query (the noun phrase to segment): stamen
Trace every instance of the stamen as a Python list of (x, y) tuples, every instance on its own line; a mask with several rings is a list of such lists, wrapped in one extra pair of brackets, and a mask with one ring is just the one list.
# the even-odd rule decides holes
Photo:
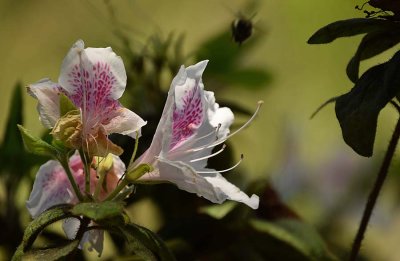
[(197, 173), (202, 174), (207, 174), (218, 173), (222, 173), (227, 172), (234, 169), (235, 168), (240, 165), (240, 164), (243, 160), (243, 154), (241, 154), (241, 159), (233, 166), (227, 169), (222, 170), (206, 171), (196, 171)]
[(199, 147), (188, 150), (187, 152), (193, 152), (200, 151), (207, 148), (212, 148), (223, 143), (228, 139), (236, 134), (245, 128), (254, 120), (258, 113), (260, 109), (262, 104), (265, 102), (259, 100), (256, 110), (249, 120), (245, 123), (238, 129), (227, 136), (223, 138), (210, 143)]
[(218, 138), (218, 133), (221, 126), (220, 122), (216, 128), (214, 128), (216, 129), (207, 134), (203, 136), (199, 137), (193, 140), (196, 142), (200, 140), (210, 136), (214, 134), (215, 133)]
[(218, 151), (212, 154), (199, 158), (191, 160), (189, 161), (191, 162), (195, 162), (210, 158), (215, 156), (219, 154), (224, 151), (224, 149), (227, 147), (225, 146), (227, 145), (223, 144), (222, 148)]

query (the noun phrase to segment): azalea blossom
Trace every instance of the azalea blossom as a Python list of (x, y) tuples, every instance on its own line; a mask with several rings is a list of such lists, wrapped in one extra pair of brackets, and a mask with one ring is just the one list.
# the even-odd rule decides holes
[[(130, 167), (128, 171), (141, 164), (151, 164), (155, 170), (142, 176), (137, 182), (165, 181), (173, 183), (181, 189), (201, 196), (215, 203), (221, 203), (227, 199), (242, 202), (254, 209), (258, 208), (259, 200), (257, 195), (248, 196), (237, 187), (225, 179), (220, 173), (231, 169), (220, 171), (206, 168), (207, 159), (223, 151), (224, 146), (218, 151), (212, 154), (213, 148), (222, 143), (241, 129), (229, 135), (229, 128), (235, 118), (232, 112), (228, 107), (220, 108), (214, 97), (214, 92), (205, 91), (202, 79), (202, 74), (208, 61), (202, 61), (195, 65), (186, 68), (182, 66), (172, 82), (164, 109), (150, 148)], [(247, 126), (254, 116), (242, 127)]]
[[(77, 204), (79, 201), (73, 190), (65, 172), (59, 161), (51, 160), (41, 166), (37, 173), (31, 193), (26, 205), (28, 210), (32, 217), (35, 218), (43, 212), (53, 206), (61, 204)], [(104, 177), (105, 181), (106, 187), (98, 186), (100, 190), (98, 196), (98, 200), (102, 201), (106, 198), (108, 194), (114, 190), (119, 180), (125, 171), (125, 164), (116, 156), (112, 154), (112, 164)], [(89, 242), (89, 250), (94, 249), (100, 254), (102, 254), (104, 234), (102, 230), (91, 230), (84, 233), (80, 243), (80, 249)], [(75, 181), (82, 192), (84, 192), (85, 182), (84, 166), (78, 153), (75, 153), (69, 160), (69, 166)], [(74, 239), (79, 228), (80, 220), (71, 218), (64, 221), (63, 228), (68, 238)], [(98, 173), (93, 167), (90, 169), (91, 191), (95, 191), (99, 179), (97, 177)], [(92, 162), (94, 167), (101, 168), (101, 163)], [(101, 158), (102, 161), (106, 158)]]
[[(68, 145), (76, 150), (82, 148), (91, 155), (106, 156), (109, 152), (118, 155), (122, 153), (122, 148), (112, 143), (106, 136), (112, 133), (118, 133), (135, 137), (140, 128), (146, 124), (138, 115), (122, 106), (118, 100), (122, 95), (125, 89), (127, 77), (122, 59), (114, 53), (111, 48), (84, 48), (83, 40), (79, 40), (72, 47), (63, 61), (58, 83), (51, 82), (48, 78), (28, 86), (29, 93), (39, 101), (38, 106), (41, 121), (45, 127), (53, 128), (52, 134), (59, 138), (70, 134)], [(66, 115), (70, 117), (61, 121), (60, 117), (65, 116), (60, 114), (59, 97), (61, 93), (65, 94), (79, 110), (78, 115)]]

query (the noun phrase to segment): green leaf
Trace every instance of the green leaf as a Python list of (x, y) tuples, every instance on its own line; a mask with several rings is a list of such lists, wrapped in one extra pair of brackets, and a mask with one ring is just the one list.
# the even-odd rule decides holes
[(355, 83), (358, 79), (360, 61), (370, 58), (379, 54), (385, 51), (394, 46), (400, 42), (400, 30), (389, 30), (381, 30), (370, 33), (365, 36), (360, 43), (357, 51), (348, 64), (346, 70), (346, 72), (350, 80)]
[[(268, 235), (277, 240), (293, 248), (296, 252), (289, 254), (295, 257), (295, 253), (301, 254), (304, 258), (300, 258), (297, 254), (296, 260), (337, 260), (327, 248), (323, 240), (322, 239), (313, 227), (299, 220), (293, 219), (281, 219), (273, 222), (257, 219), (251, 219), (249, 222), (250, 226), (257, 231)], [(282, 257), (289, 253), (281, 253)], [(282, 247), (278, 248), (282, 250)], [(287, 260), (283, 258), (282, 260)]]
[(26, 252), (22, 257), (22, 260), (39, 260), (54, 261), (67, 256), (77, 248), (79, 244), (79, 240), (73, 240), (61, 246), (43, 249), (37, 249)]
[(59, 154), (58, 150), (54, 147), (41, 139), (32, 135), (29, 131), (20, 125), (18, 125), (26, 150), (31, 153), (38, 155), (43, 156), (54, 158), (58, 158)]
[(135, 224), (130, 223), (120, 229), (122, 233), (126, 239), (128, 243), (128, 248), (137, 255), (146, 260), (160, 260), (164, 261), (175, 260), (174, 256), (172, 254), (166, 246), (162, 239), (156, 234), (148, 229)]
[(381, 19), (369, 18), (353, 18), (334, 22), (320, 29), (309, 38), (308, 43), (311, 44), (322, 44), (329, 43), (336, 39), (340, 37), (348, 37), (360, 34), (362, 34), (388, 28), (398, 28), (397, 23), (390, 21)]
[[(0, 169), (7, 169), (8, 173), (11, 173), (15, 176), (19, 174), (24, 174), (29, 168), (29, 160), (25, 160), (26, 154), (21, 136), (20, 136), (17, 125), (23, 123), (23, 103), (21, 89), (21, 84), (17, 83), (14, 88), (10, 104), (8, 117), (7, 122), (5, 126), (5, 132), (3, 138), (3, 142), (0, 146)], [(6, 172), (0, 171), (1, 174)]]
[(41, 214), (30, 223), (25, 230), (24, 233), (22, 242), (13, 256), (13, 260), (20, 260), (22, 255), (30, 248), (41, 231), (46, 227), (51, 224), (55, 222), (73, 216), (67, 211), (72, 207), (69, 205), (61, 205), (53, 207), (47, 210)]
[(60, 95), (60, 117), (64, 116), (67, 113), (71, 111), (78, 110), (71, 100), (64, 94), (62, 92)]
[(111, 218), (120, 215), (123, 211), (124, 203), (121, 201), (105, 201), (103, 202), (88, 202), (80, 203), (74, 206), (71, 211), (74, 215), (81, 215), (89, 218), (95, 221), (99, 221)]
[(356, 83), (350, 92), (341, 96), (337, 99), (335, 109), (337, 118), (341, 127), (344, 140), (354, 151), (363, 156), (370, 157), (373, 153), (373, 147), (375, 139), (377, 125), (377, 121), (380, 110), (399, 93), (400, 83), (399, 67), (400, 65), (400, 52), (397, 52), (391, 60), (383, 64), (375, 66), (366, 71), (360, 79)]

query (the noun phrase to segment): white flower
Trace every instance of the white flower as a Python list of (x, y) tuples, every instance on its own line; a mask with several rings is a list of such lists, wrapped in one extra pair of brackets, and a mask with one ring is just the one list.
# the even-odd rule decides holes
[(149, 149), (133, 164), (132, 168), (143, 163), (149, 164), (155, 167), (153, 171), (142, 176), (138, 181), (167, 181), (175, 184), (181, 189), (201, 196), (215, 203), (221, 203), (228, 199), (244, 203), (254, 209), (258, 208), (259, 198), (255, 195), (249, 197), (237, 187), (226, 180), (218, 171), (206, 168), (207, 159), (221, 152), (224, 147), (216, 153), (211, 154), (213, 148), (222, 143), (228, 138), (250, 123), (258, 111), (259, 107), (251, 119), (237, 131), (229, 136), (229, 128), (235, 118), (232, 111), (227, 107), (220, 108), (214, 97), (214, 92), (205, 91), (201, 78), (208, 61), (203, 61), (195, 65), (186, 68), (182, 66), (177, 76), (173, 79), (164, 110), (151, 145)]
[(38, 109), (43, 125), (49, 128), (53, 128), (62, 115), (60, 115), (59, 102), (59, 97), (60, 93), (64, 93), (74, 104), (80, 111), (80, 119), (82, 127), (79, 131), (81, 147), (92, 155), (106, 156), (110, 152), (118, 155), (122, 153), (122, 149), (107, 139), (107, 135), (114, 133), (118, 133), (135, 137), (140, 128), (146, 124), (140, 117), (133, 112), (121, 106), (118, 100), (122, 95), (125, 89), (127, 77), (122, 59), (114, 53), (110, 47), (106, 48), (88, 48), (84, 49), (84, 44), (82, 40), (78, 40), (72, 47), (63, 61), (59, 78), (59, 83), (54, 83), (47, 79), (42, 80), (34, 84), (28, 86), (29, 93), (39, 101)]
[[(77, 204), (79, 201), (73, 190), (65, 172), (60, 163), (54, 160), (50, 160), (41, 166), (36, 175), (35, 181), (29, 198), (26, 204), (28, 211), (34, 219), (43, 212), (53, 206), (61, 204)], [(106, 180), (107, 188), (101, 186), (101, 190), (99, 194), (99, 200), (104, 200), (109, 193), (116, 187), (119, 179), (125, 171), (125, 164), (116, 156), (112, 154), (112, 167), (106, 174)], [(103, 242), (104, 232), (101, 230), (91, 230), (84, 233), (80, 243), (80, 249), (89, 242), (89, 249), (95, 249), (100, 255), (103, 248)], [(69, 166), (75, 181), (82, 192), (84, 192), (85, 182), (84, 166), (78, 153), (76, 153), (69, 159)], [(68, 238), (74, 239), (79, 228), (80, 221), (74, 218), (71, 218), (64, 221), (63, 228)], [(98, 180), (96, 170), (92, 168), (90, 169), (91, 187), (91, 191), (95, 190)]]

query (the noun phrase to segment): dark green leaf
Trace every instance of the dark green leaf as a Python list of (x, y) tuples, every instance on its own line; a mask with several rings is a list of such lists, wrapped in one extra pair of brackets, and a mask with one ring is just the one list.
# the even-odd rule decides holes
[(60, 96), (60, 117), (64, 116), (67, 113), (74, 110), (78, 110), (77, 109), (73, 103), (65, 94), (61, 93)]
[(297, 259), (306, 260), (337, 260), (328, 250), (324, 242), (314, 228), (307, 224), (299, 220), (293, 219), (281, 219), (273, 222), (257, 219), (252, 219), (249, 223), (255, 230), (269, 235), (285, 244), (289, 245), (305, 258), (296, 257)]
[(156, 234), (148, 229), (135, 224), (127, 224), (126, 226), (120, 229), (124, 236), (128, 242), (128, 246), (132, 252), (146, 260), (161, 260), (165, 261), (172, 260), (176, 260), (172, 254), (166, 246), (162, 239)]
[(71, 211), (74, 215), (81, 215), (89, 218), (95, 221), (99, 221), (117, 216), (121, 214), (123, 210), (124, 203), (120, 201), (106, 201), (104, 202), (90, 202), (80, 203), (74, 206)]
[[(24, 149), (23, 142), (19, 134), (17, 125), (23, 123), (23, 104), (21, 90), (21, 84), (17, 83), (14, 88), (12, 98), (10, 104), (9, 113), (7, 121), (5, 128), (5, 133), (3, 139), (3, 143), (0, 147), (0, 165), (3, 169), (10, 165), (10, 162), (15, 162), (15, 159), (21, 159), (24, 154)], [(10, 170), (15, 171), (16, 170)]]
[(22, 257), (22, 260), (39, 260), (54, 261), (67, 256), (77, 248), (79, 244), (79, 240), (73, 240), (64, 245), (56, 247), (43, 249), (37, 249), (26, 252)]
[(342, 37), (347, 37), (371, 32), (383, 29), (389, 28), (394, 28), (398, 27), (397, 23), (392, 22), (387, 20), (370, 18), (354, 18), (345, 20), (337, 21), (326, 26), (320, 29), (309, 38), (308, 43), (311, 44), (322, 44), (331, 42), (337, 38)]
[(364, 37), (360, 43), (356, 53), (352, 58), (349, 63), (346, 69), (347, 74), (350, 80), (351, 80), (355, 83), (358, 79), (360, 61), (370, 58), (383, 52), (394, 46), (400, 42), (400, 30), (380, 30), (368, 34)]
[(57, 158), (59, 153), (56, 148), (39, 138), (34, 136), (26, 129), (20, 125), (18, 125), (26, 150), (31, 153), (42, 156), (44, 156), (53, 158)]
[(373, 67), (364, 73), (362, 77), (357, 82), (350, 92), (341, 96), (337, 99), (335, 109), (337, 118), (340, 124), (345, 142), (359, 154), (367, 157), (372, 156), (377, 125), (377, 121), (380, 110), (391, 100), (398, 94), (400, 86), (399, 80), (400, 53), (398, 52), (389, 62)]
[(22, 255), (26, 251), (31, 247), (36, 238), (43, 229), (47, 226), (59, 220), (67, 218), (73, 216), (67, 211), (72, 207), (69, 205), (61, 205), (50, 209), (46, 211), (41, 214), (30, 223), (25, 230), (22, 242), (18, 248), (14, 256), (18, 261), (18, 256)]

